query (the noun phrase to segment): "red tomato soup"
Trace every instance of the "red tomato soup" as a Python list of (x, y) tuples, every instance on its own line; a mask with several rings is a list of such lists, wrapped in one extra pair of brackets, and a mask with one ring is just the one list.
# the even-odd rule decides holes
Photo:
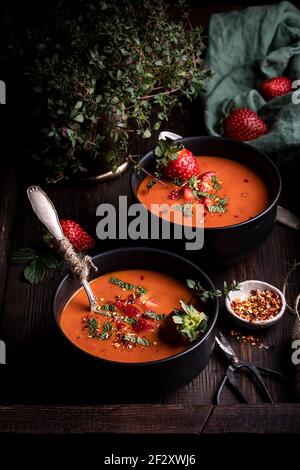
[[(180, 301), (191, 302), (193, 295), (190, 290), (183, 282), (164, 274), (147, 270), (127, 270), (103, 275), (92, 282), (92, 286), (100, 307), (99, 313), (91, 313), (86, 294), (83, 289), (78, 290), (64, 307), (60, 319), (60, 325), (65, 335), (79, 348), (95, 356), (109, 360), (134, 363), (158, 360), (174, 355), (186, 349), (187, 345), (180, 342), (172, 344), (162, 339), (159, 333), (162, 324), (173, 310), (180, 308)], [(197, 301), (192, 304), (196, 307)]]
[[(204, 227), (208, 228), (213, 227), (222, 227), (234, 225), (249, 220), (265, 210), (269, 202), (269, 195), (265, 182), (257, 173), (247, 166), (236, 161), (219, 157), (207, 156), (197, 156), (201, 175), (207, 172), (214, 172), (217, 176), (218, 181), (221, 185), (218, 195), (219, 199), (226, 199), (226, 206), (224, 212), (211, 212), (207, 209), (204, 210)], [(171, 181), (164, 180), (168, 187), (162, 184), (156, 183), (148, 190), (147, 185), (154, 179), (148, 176), (140, 183), (137, 195), (138, 199), (150, 211), (161, 217), (174, 221), (174, 217), (166, 211), (162, 213), (151, 208), (151, 204), (166, 204), (170, 206), (175, 204), (181, 207), (187, 202), (184, 196), (183, 191), (179, 192), (179, 196), (175, 201), (170, 198), (170, 192), (179, 188)], [(190, 213), (184, 217), (184, 224), (192, 226), (200, 226), (195, 217), (195, 209), (196, 205), (192, 203)]]

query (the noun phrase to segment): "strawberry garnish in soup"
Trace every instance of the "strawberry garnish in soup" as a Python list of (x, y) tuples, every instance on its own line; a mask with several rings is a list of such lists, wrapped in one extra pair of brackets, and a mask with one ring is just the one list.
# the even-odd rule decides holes
[(187, 149), (183, 149), (177, 153), (177, 159), (173, 160), (170, 160), (166, 167), (163, 167), (163, 172), (166, 177), (171, 179), (176, 177), (184, 179), (188, 179), (199, 174), (199, 168), (197, 160), (195, 156)]

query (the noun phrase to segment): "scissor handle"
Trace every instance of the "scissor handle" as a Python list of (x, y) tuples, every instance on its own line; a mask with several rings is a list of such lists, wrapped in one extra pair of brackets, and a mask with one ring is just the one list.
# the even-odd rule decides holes
[(221, 395), (227, 381), (233, 390), (242, 403), (248, 403), (248, 401), (240, 389), (235, 379), (234, 374), (236, 370), (234, 366), (229, 366), (222, 381), (219, 386), (216, 395), (216, 402), (219, 406), (220, 405), (221, 397)]
[(271, 396), (266, 386), (260, 373), (260, 369), (253, 364), (252, 364), (245, 361), (240, 361), (239, 363), (235, 365), (236, 369), (244, 368), (248, 370), (251, 374), (255, 381), (258, 388), (267, 401), (271, 403), (275, 403)]
[(277, 378), (282, 380), (287, 381), (288, 379), (289, 378), (280, 372), (272, 369), (271, 369), (259, 366), (256, 366), (257, 369), (262, 372), (269, 375), (272, 375)]

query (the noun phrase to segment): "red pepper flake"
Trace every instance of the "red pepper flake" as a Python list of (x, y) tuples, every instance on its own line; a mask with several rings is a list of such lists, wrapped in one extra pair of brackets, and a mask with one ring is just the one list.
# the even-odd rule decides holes
[(176, 189), (172, 190), (168, 195), (168, 199), (175, 200), (177, 200), (179, 198), (180, 194), (180, 192)]
[(274, 317), (278, 314), (282, 306), (282, 302), (280, 296), (275, 292), (271, 290), (262, 290), (258, 289), (251, 292), (249, 297), (243, 300), (237, 298), (231, 302), (231, 306), (235, 314), (248, 321), (252, 323), (259, 321), (264, 321)]
[(249, 344), (252, 346), (257, 346), (259, 350), (260, 349), (269, 349), (269, 346), (261, 342), (259, 338), (252, 335), (242, 335), (242, 333), (232, 330), (231, 329), (230, 334), (234, 339), (243, 344)]

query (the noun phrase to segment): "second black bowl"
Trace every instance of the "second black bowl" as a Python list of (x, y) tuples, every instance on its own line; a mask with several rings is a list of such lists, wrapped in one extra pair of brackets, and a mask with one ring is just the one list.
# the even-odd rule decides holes
[[(237, 161), (248, 166), (260, 175), (264, 180), (269, 192), (269, 203), (266, 209), (255, 217), (242, 223), (225, 227), (204, 229), (204, 247), (198, 251), (185, 251), (185, 240), (158, 241), (161, 247), (166, 246), (176, 252), (185, 252), (185, 255), (197, 262), (212, 263), (220, 265), (229, 264), (245, 257), (256, 247), (262, 243), (270, 234), (276, 219), (276, 211), (277, 203), (281, 190), (281, 178), (278, 170), (274, 163), (264, 154), (247, 144), (224, 138), (201, 136), (184, 138), (176, 140), (197, 155), (216, 156)], [(142, 158), (140, 162), (141, 166), (152, 173), (155, 169), (155, 156), (152, 150)], [(142, 172), (133, 171), (131, 177), (131, 187), (136, 200), (139, 185), (145, 176)], [(153, 246), (157, 242), (149, 240), (149, 244)]]

